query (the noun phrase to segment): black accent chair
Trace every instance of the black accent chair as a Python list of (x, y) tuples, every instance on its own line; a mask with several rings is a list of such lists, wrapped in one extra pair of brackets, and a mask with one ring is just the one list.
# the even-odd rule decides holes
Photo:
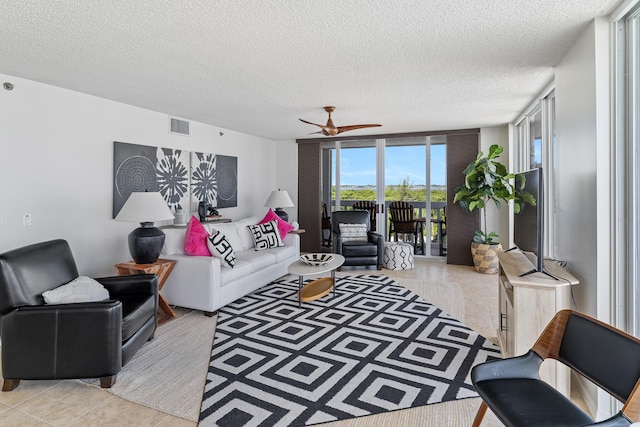
[[(372, 265), (376, 266), (378, 270), (382, 270), (384, 251), (384, 239), (381, 234), (370, 231), (370, 213), (366, 210), (350, 210), (348, 211), (334, 211), (331, 218), (333, 238), (333, 253), (342, 254), (345, 258), (344, 266), (365, 266)], [(343, 242), (342, 240), (339, 226), (341, 223), (354, 224), (366, 224), (367, 232), (367, 242)]]
[[(556, 314), (529, 352), (521, 356), (483, 363), (474, 367), (471, 374), (472, 382), (483, 400), (472, 426), (479, 426), (488, 406), (505, 426), (523, 427), (530, 426), (588, 426), (611, 427), (628, 426), (640, 419), (640, 340), (622, 331), (581, 313), (571, 310), (562, 310)], [(538, 366), (547, 358), (556, 359), (589, 380), (624, 404), (620, 411), (608, 419), (597, 423), (587, 414), (558, 391), (540, 379)]]
[(158, 300), (158, 284), (156, 275), (139, 275), (96, 278), (109, 292), (110, 300), (95, 302), (46, 305), (42, 293), (67, 283), (79, 276), (69, 244), (64, 240), (53, 240), (23, 247), (0, 254), (0, 330), (2, 358), (3, 391), (10, 391), (16, 388), (21, 380), (44, 380), (59, 379), (100, 378), (101, 387), (108, 388), (115, 383), (116, 375), (142, 345), (153, 338), (157, 324)]

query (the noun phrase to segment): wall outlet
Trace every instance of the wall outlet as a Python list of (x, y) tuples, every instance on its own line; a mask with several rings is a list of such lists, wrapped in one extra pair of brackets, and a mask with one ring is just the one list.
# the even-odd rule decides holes
[(23, 217), (23, 227), (28, 227), (32, 225), (32, 219), (31, 214), (24, 214)]

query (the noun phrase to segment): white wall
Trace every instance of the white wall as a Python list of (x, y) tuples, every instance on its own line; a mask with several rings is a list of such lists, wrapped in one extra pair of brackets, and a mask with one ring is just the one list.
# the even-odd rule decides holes
[(276, 186), (283, 190), (287, 190), (295, 206), (292, 208), (284, 209), (289, 215), (289, 222), (298, 221), (298, 148), (295, 140), (285, 140), (276, 142), (275, 146), (277, 162), (276, 179)]
[[(578, 310), (597, 317), (606, 322), (611, 322), (610, 238), (611, 209), (610, 204), (610, 154), (612, 143), (610, 136), (610, 25), (607, 17), (593, 21), (556, 67), (555, 81), (557, 136), (556, 169), (556, 242), (557, 258), (568, 261), (568, 270), (581, 281), (574, 291)], [(584, 381), (574, 381), (575, 385), (582, 389), (583, 396), (590, 410), (601, 419), (611, 413), (609, 397)]]
[[(505, 149), (497, 160), (506, 166), (508, 171), (512, 169), (509, 163), (509, 130), (508, 125), (498, 127), (484, 128), (480, 128), (480, 149), (486, 156), (489, 152), (490, 145), (496, 144), (501, 146)], [(494, 231), (498, 233), (499, 237), (496, 241), (500, 242), (505, 250), (509, 248), (509, 206), (502, 203), (499, 210), (492, 201), (486, 208), (487, 212), (487, 232)]]
[[(191, 121), (189, 137), (168, 133), (169, 115), (159, 113), (48, 85), (0, 74), (0, 81), (10, 81), (16, 86), (12, 91), (0, 90), (0, 252), (32, 243), (61, 237), (69, 241), (81, 274), (105, 275), (114, 273), (113, 264), (130, 259), (126, 241), (127, 234), (138, 225), (112, 220), (113, 141), (235, 156), (238, 160), (238, 207), (220, 210), (223, 216), (235, 219), (267, 212), (264, 203), (272, 190), (276, 188), (276, 173), (277, 169), (276, 142)], [(22, 227), (22, 216), (25, 212), (32, 214), (32, 227)], [(293, 196), (297, 194), (297, 186), (291, 186)], [(289, 182), (281, 187), (289, 189)]]
[(609, 108), (610, 84), (609, 68), (610, 60), (609, 35), (610, 27), (607, 19), (598, 19), (591, 24), (562, 60), (556, 69), (556, 130), (557, 144), (556, 161), (556, 246), (558, 258), (569, 261), (568, 268), (582, 282), (575, 289), (576, 301), (580, 310), (608, 321), (610, 314), (609, 287), (609, 258), (608, 254), (610, 214), (609, 168), (611, 140)]

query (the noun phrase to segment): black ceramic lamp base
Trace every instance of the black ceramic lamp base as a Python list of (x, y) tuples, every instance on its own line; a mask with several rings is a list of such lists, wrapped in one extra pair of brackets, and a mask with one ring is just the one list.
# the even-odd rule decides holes
[(276, 208), (275, 213), (283, 220), (287, 222), (288, 222), (289, 216), (285, 211), (280, 208)]
[(161, 252), (165, 239), (165, 234), (158, 228), (153, 226), (153, 222), (145, 222), (140, 224), (141, 226), (132, 231), (128, 236), (128, 244), (131, 255), (134, 261), (138, 264), (150, 264), (156, 262)]

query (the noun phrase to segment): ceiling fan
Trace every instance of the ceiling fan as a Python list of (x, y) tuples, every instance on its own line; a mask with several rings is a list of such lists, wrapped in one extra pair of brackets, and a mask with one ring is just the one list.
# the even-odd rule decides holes
[(334, 125), (331, 117), (331, 113), (335, 110), (335, 106), (325, 106), (324, 109), (328, 114), (328, 120), (326, 125), (322, 125), (314, 123), (302, 119), (298, 119), (305, 123), (317, 126), (321, 128), (321, 130), (316, 132), (312, 132), (312, 134), (320, 133), (326, 136), (334, 136), (344, 132), (353, 130), (357, 129), (373, 127), (380, 127), (382, 124), (365, 124), (342, 126), (336, 126)]

